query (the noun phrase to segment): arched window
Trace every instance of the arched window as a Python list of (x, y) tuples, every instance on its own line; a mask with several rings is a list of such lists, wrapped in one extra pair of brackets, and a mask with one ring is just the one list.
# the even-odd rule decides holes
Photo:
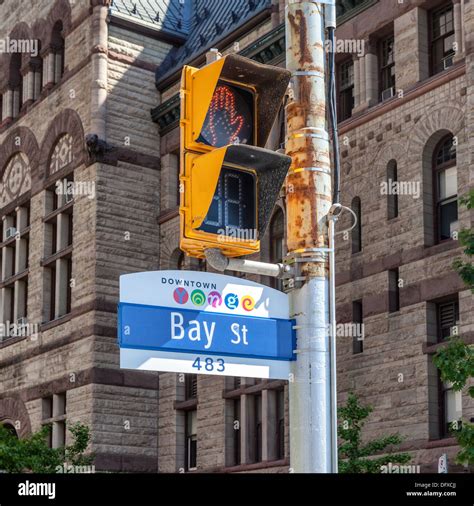
[(54, 55), (54, 61), (53, 65), (54, 71), (53, 75), (54, 77), (54, 83), (59, 82), (64, 72), (65, 56), (65, 44), (64, 39), (62, 33), (63, 29), (63, 25), (61, 21), (57, 21), (53, 28), (51, 40), (52, 52)]
[(178, 256), (176, 264), (177, 270), (185, 270), (185, 256), (184, 252), (181, 251)]
[(354, 254), (360, 252), (362, 248), (362, 238), (361, 215), (361, 202), (359, 197), (354, 197), (351, 204), (351, 209), (355, 214), (357, 218), (357, 222), (355, 226), (352, 230), (352, 253)]
[[(30, 204), (27, 193), (31, 188), (30, 162), (27, 156), (22, 152), (14, 154), (5, 167), (0, 185), (0, 207), (8, 212), (3, 211), (0, 216), (1, 237), (2, 243), (0, 249), (2, 292), (2, 303), (0, 309), (0, 320), (8, 331), (0, 337), (0, 342), (15, 337), (26, 337), (27, 331), (28, 287), (29, 250), (30, 238), (29, 234), (30, 218)], [(17, 203), (16, 208), (6, 207), (16, 199)]]
[(11, 423), (6, 422), (1, 424), (11, 435), (17, 438), (19, 437), (15, 428)]
[[(284, 254), (284, 216), (283, 211), (279, 208), (275, 213), (271, 221), (270, 228), (270, 261), (273, 263), (277, 263), (282, 261)], [(276, 278), (272, 278), (272, 286), (277, 289), (282, 289), (282, 281)]]
[(14, 53), (11, 57), (10, 63), (9, 76), (9, 88), (12, 92), (11, 99), (11, 116), (14, 118), (18, 116), (22, 106), (23, 100), (23, 77), (21, 73), (21, 53)]
[(398, 217), (398, 182), (397, 163), (395, 160), (391, 160), (387, 167), (387, 219), (389, 220)]
[(38, 50), (36, 56), (32, 56), (30, 60), (30, 64), (32, 73), (30, 78), (33, 80), (32, 86), (32, 90), (33, 96), (31, 97), (33, 100), (37, 100), (41, 94), (43, 79), (43, 61), (40, 55), (41, 53), (41, 43), (42, 42), (38, 41)]
[(435, 237), (438, 242), (452, 238), (453, 234), (457, 229), (458, 212), (457, 195), (457, 180), (456, 151), (453, 136), (449, 135), (441, 140), (434, 152), (433, 163), (433, 187), (435, 219)]

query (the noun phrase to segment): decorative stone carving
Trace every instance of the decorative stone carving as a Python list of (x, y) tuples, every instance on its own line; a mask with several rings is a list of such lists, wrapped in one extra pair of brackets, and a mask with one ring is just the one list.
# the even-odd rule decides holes
[(3, 207), (31, 189), (31, 172), (28, 159), (25, 154), (20, 152), (13, 156), (8, 163), (2, 177), (0, 184), (0, 208)]
[(60, 137), (55, 146), (52, 153), (49, 166), (49, 174), (51, 175), (70, 164), (73, 160), (73, 139), (70, 134), (66, 134)]

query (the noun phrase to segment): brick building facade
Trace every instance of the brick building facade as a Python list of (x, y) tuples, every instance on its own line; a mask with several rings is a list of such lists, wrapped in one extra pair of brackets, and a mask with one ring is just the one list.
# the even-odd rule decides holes
[[(64, 421), (81, 421), (91, 426), (97, 470), (289, 472), (287, 382), (119, 370), (115, 319), (119, 274), (156, 269), (210, 270), (204, 262), (183, 256), (179, 249), (179, 125), (179, 78), (182, 64), (204, 65), (208, 49), (216, 46), (224, 55), (232, 51), (268, 64), (284, 65), (284, 0), (210, 1), (57, 0), (29, 6), (8, 0), (0, 3), (0, 38), (41, 40), (38, 56), (1, 54), (0, 83), (2, 102), (0, 140), (2, 243), (1, 319), (39, 326), (34, 336), (4, 337), (0, 345), (0, 421), (10, 424), (21, 437), (47, 422), (53, 422), (53, 446), (65, 442)], [(474, 416), (473, 401), (441, 384), (431, 357), (453, 325), (466, 339), (473, 340), (474, 300), (450, 266), (461, 251), (454, 232), (472, 226), (473, 216), (456, 202), (473, 184), (474, 141), (469, 127), (474, 123), (474, 7), (472, 0), (387, 2), (383, 0), (353, 0), (339, 5), (337, 39), (354, 43), (353, 50), (337, 54), (343, 204), (353, 208), (361, 222), (350, 234), (340, 235), (337, 247), (337, 323), (364, 323), (364, 340), (342, 335), (338, 340), (339, 401), (343, 404), (350, 389), (375, 408), (363, 436), (400, 432), (406, 439), (403, 445), (423, 471), (436, 470), (439, 456), (447, 453), (451, 463), (458, 447), (446, 433), (447, 423)], [(284, 191), (262, 244), (261, 260), (278, 261), (284, 254)], [(284, 112), (272, 129), (268, 147), (276, 150), (285, 146)], [(95, 192), (56, 195), (56, 182), (67, 180)], [(382, 191), (397, 182), (404, 192)], [(252, 276), (253, 281), (274, 282), (265, 277)], [(337, 226), (348, 229), (348, 219)]]

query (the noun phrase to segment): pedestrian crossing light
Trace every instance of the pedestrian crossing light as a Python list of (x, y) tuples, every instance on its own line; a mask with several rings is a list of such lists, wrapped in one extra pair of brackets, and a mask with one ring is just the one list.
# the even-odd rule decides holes
[(181, 89), (180, 228), (180, 248), (190, 256), (203, 258), (207, 248), (219, 248), (226, 256), (235, 257), (258, 252), (275, 203), (291, 162), (290, 157), (264, 148), (272, 126), (278, 113), (290, 79), (290, 72), (281, 68), (262, 64), (237, 55), (228, 55), (211, 63), (200, 69), (184, 66), (182, 74)]

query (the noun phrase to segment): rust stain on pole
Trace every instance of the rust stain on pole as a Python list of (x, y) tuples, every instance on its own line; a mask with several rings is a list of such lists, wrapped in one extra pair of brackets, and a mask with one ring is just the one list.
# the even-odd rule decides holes
[[(328, 234), (326, 217), (332, 202), (329, 141), (327, 133), (326, 116), (326, 90), (324, 78), (325, 66), (324, 35), (320, 32), (324, 29), (313, 22), (318, 16), (311, 15), (318, 6), (312, 2), (288, 5), (288, 26), (287, 69), (297, 73), (292, 80), (293, 96), (287, 106), (287, 135), (286, 153), (292, 157), (292, 164), (286, 185), (287, 209), (287, 230), (288, 252), (308, 252), (308, 256), (314, 257), (310, 250), (328, 247)], [(328, 261), (323, 260), (319, 262), (309, 262), (302, 265), (302, 274), (308, 276), (328, 276)]]

